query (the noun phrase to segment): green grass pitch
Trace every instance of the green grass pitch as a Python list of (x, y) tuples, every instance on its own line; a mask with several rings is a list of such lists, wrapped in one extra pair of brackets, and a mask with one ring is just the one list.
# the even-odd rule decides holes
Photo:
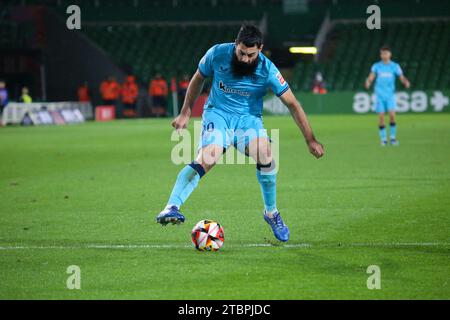
[[(254, 165), (219, 165), (203, 178), (198, 188), (182, 209), (187, 218), (185, 225), (161, 227), (155, 223), (154, 217), (164, 206), (180, 167), (171, 163), (170, 120), (140, 120), (53, 127), (0, 127), (0, 299), (7, 299), (263, 299), (450, 299), (450, 115), (416, 115), (399, 115), (398, 123), (399, 147), (379, 147), (376, 115), (310, 116), (312, 125), (319, 140), (326, 146), (326, 156), (316, 161), (308, 152), (299, 131), (289, 117), (265, 117), (266, 128), (280, 128), (280, 169), (278, 177), (278, 206), (291, 231), (291, 239), (287, 246), (269, 244), (274, 242), (271, 231), (262, 218), (262, 202)], [(225, 228), (225, 245), (218, 253), (200, 253), (190, 246), (190, 231), (196, 222), (204, 218), (217, 219)], [(67, 269), (71, 264), (81, 267), (81, 290), (66, 289)], [(381, 271), (381, 290), (369, 290), (366, 285), (369, 265), (378, 265)]]

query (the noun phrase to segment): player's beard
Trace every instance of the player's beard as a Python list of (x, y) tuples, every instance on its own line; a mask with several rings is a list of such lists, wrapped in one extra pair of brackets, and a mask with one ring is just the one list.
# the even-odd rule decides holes
[(248, 76), (254, 74), (258, 65), (259, 60), (259, 56), (252, 62), (251, 63), (247, 63), (239, 61), (236, 55), (236, 53), (233, 53), (232, 61), (231, 63), (233, 74), (239, 77)]

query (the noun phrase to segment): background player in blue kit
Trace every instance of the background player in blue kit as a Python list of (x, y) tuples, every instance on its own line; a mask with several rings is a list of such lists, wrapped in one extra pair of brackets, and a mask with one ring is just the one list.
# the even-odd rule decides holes
[[(282, 220), (276, 206), (276, 164), (272, 157), (269, 139), (263, 126), (262, 117), (263, 98), (269, 86), (289, 109), (293, 118), (303, 134), (310, 151), (317, 158), (323, 157), (324, 148), (315, 138), (305, 113), (276, 66), (261, 52), (263, 45), (261, 32), (254, 26), (243, 24), (234, 43), (217, 44), (209, 49), (199, 63), (198, 69), (191, 80), (180, 115), (173, 120), (172, 125), (177, 130), (186, 128), (190, 117), (192, 107), (203, 86), (206, 77), (213, 77), (211, 92), (204, 106), (203, 119), (203, 130), (197, 159), (182, 169), (179, 174), (166, 207), (157, 217), (157, 222), (163, 224), (184, 222), (185, 218), (178, 210), (196, 187), (201, 177), (210, 170), (228, 147), (233, 145), (256, 161), (257, 165), (256, 175), (260, 185), (265, 206), (264, 218), (271, 227), (276, 238), (281, 241), (287, 241), (289, 237), (289, 230)], [(249, 132), (244, 134), (235, 131), (242, 132)]]
[(390, 145), (398, 145), (398, 142), (396, 138), (396, 126), (395, 111), (396, 107), (395, 86), (396, 77), (398, 76), (400, 80), (406, 88), (410, 88), (410, 81), (404, 76), (401, 68), (398, 64), (391, 60), (391, 51), (389, 47), (385, 46), (380, 49), (381, 61), (378, 62), (372, 65), (370, 73), (365, 83), (366, 89), (369, 89), (374, 79), (376, 78), (374, 89), (376, 97), (375, 102), (375, 107), (376, 111), (379, 115), (379, 133), (382, 147), (383, 146), (387, 145), (387, 136), (385, 122), (385, 113), (389, 111), (390, 121)]

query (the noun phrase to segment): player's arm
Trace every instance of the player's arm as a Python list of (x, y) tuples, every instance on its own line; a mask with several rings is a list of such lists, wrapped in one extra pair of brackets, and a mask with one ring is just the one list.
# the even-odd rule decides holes
[(375, 78), (375, 73), (373, 72), (371, 72), (367, 78), (365, 82), (365, 88), (368, 89), (369, 89)]
[(410, 83), (408, 79), (404, 76), (402, 69), (399, 64), (395, 64), (395, 71), (394, 69), (395, 75), (396, 75), (400, 78), (399, 79), (407, 90), (408, 89), (410, 88)]
[(309, 151), (317, 158), (321, 158), (324, 154), (324, 150), (323, 145), (318, 142), (315, 137), (306, 115), (299, 101), (295, 97), (290, 88), (280, 96), (281, 101), (286, 105), (290, 112), (295, 122), (300, 129), (302, 133), (309, 148)]
[(407, 79), (402, 73), (399, 77), (400, 80), (406, 89), (409, 89), (410, 87), (410, 83), (408, 79)]
[(172, 121), (172, 126), (177, 130), (183, 129), (187, 127), (193, 106), (195, 101), (200, 94), (202, 90), (204, 83), (205, 79), (198, 70), (197, 70), (190, 82), (187, 91), (180, 114)]

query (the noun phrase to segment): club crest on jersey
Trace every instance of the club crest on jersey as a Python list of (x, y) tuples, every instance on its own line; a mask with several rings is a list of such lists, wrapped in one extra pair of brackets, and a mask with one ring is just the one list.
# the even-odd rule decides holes
[(282, 86), (283, 85), (285, 84), (285, 81), (283, 77), (279, 71), (276, 75), (276, 77)]
[(251, 81), (256, 82), (260, 79), (259, 78), (258, 75), (254, 74), (253, 74), (249, 76), (251, 80)]

